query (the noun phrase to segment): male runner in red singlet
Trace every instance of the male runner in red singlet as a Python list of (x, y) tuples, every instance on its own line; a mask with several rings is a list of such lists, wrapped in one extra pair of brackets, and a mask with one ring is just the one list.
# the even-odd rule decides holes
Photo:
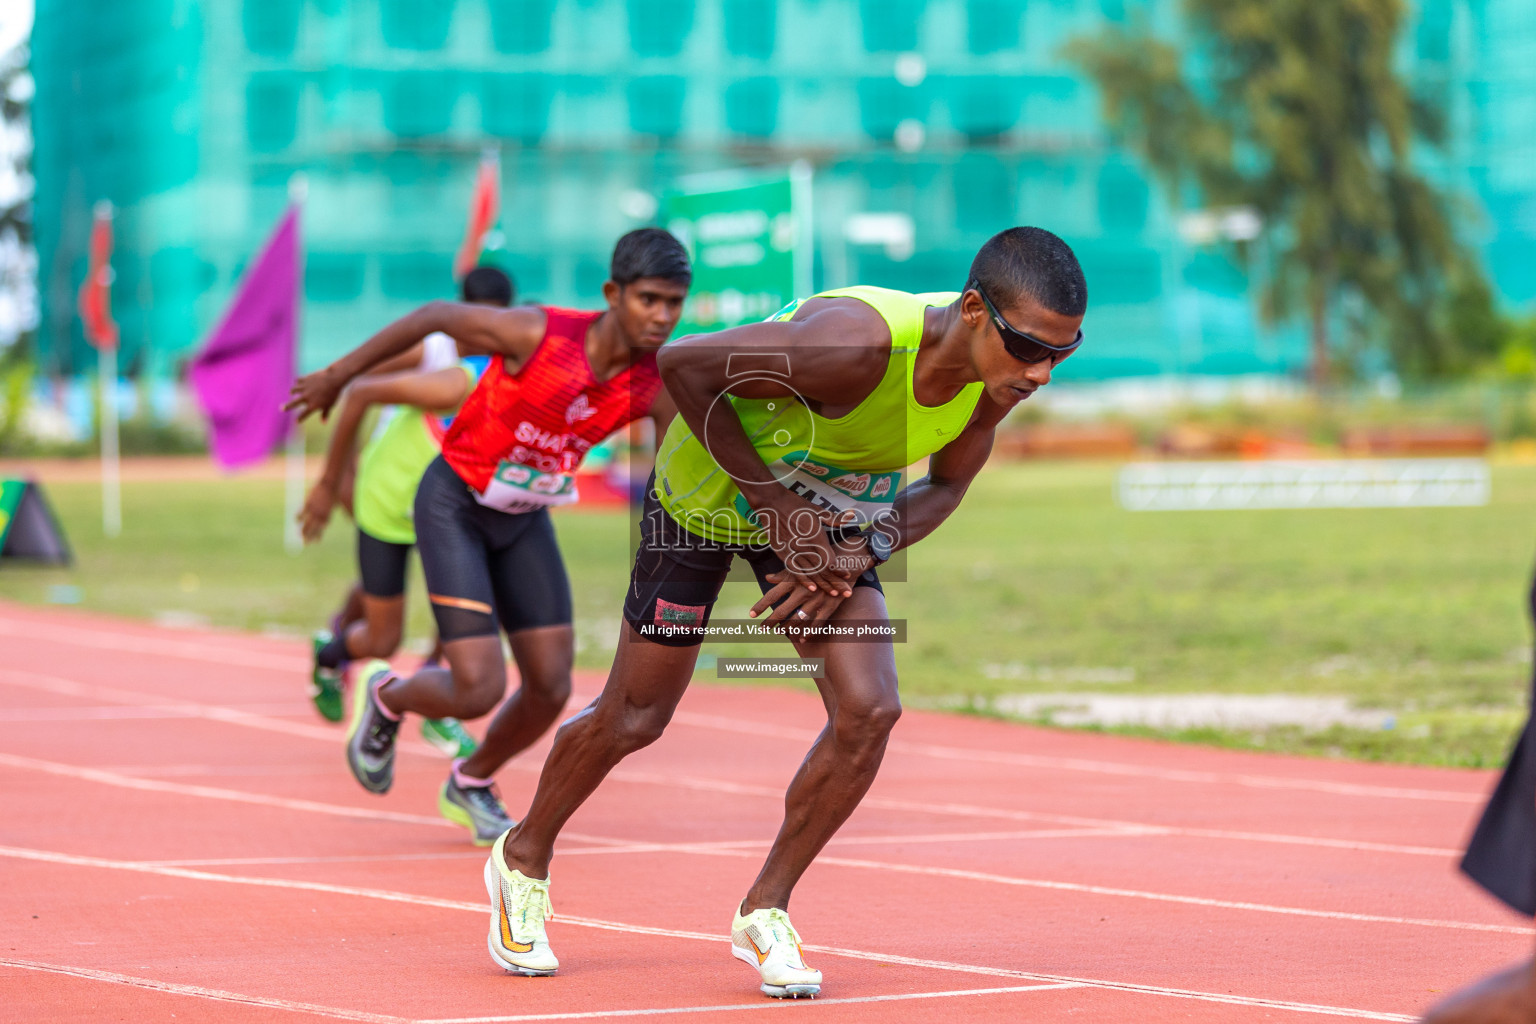
[(471, 720), (491, 712), (506, 692), (506, 670), (496, 623), (507, 633), (522, 685), (501, 707), (477, 752), (455, 764), (439, 798), (443, 815), (470, 828), (478, 844), (487, 845), (513, 824), (491, 786), (493, 775), (507, 760), (534, 742), (555, 720), (569, 697), (574, 646), (570, 589), (547, 508), (577, 501), (573, 473), (589, 449), (619, 428), (649, 414), (663, 431), (675, 412), (656, 370), (655, 355), (677, 324), (692, 275), (686, 252), (673, 235), (648, 227), (624, 235), (615, 246), (601, 313), (528, 306), (504, 310), (464, 304), (434, 302), (402, 318), (332, 365), (296, 381), (289, 405), (303, 418), (315, 412), (327, 413), (348, 381), (436, 330), (452, 336), (464, 351), (496, 356), (457, 415), (417, 492), (414, 517), (424, 577), (450, 669), (425, 668), (409, 678), (398, 677), (381, 661), (364, 666), (353, 695), (347, 754), (353, 773), (367, 790), (384, 794), (392, 783), (395, 736), (404, 713)]

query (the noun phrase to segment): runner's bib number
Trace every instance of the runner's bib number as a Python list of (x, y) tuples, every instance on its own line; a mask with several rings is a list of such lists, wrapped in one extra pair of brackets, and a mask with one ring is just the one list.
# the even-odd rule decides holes
[(547, 473), (519, 463), (504, 461), (499, 464), (495, 473), (484, 491), (474, 495), (480, 504), (500, 511), (512, 513), (529, 511), (536, 508), (560, 506), (575, 503), (579, 496), (574, 476), (567, 473)]

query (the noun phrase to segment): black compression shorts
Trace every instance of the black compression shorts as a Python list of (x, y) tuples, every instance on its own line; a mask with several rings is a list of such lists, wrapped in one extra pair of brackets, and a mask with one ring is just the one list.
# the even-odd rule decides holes
[[(1505, 770), (1470, 841), (1461, 866), (1464, 872), (1507, 905), (1526, 915), (1536, 915), (1536, 720), (1528, 720), (1511, 753)], [(1531, 614), (1536, 619), (1536, 582), (1530, 597)], [(1536, 696), (1536, 676), (1533, 676), (1533, 696)]]
[(443, 641), (495, 634), (498, 620), (508, 635), (531, 628), (571, 624), (572, 606), (570, 587), (549, 513), (543, 509), (513, 515), (483, 506), (455, 471), (439, 456), (427, 467), (418, 490), (413, 508), (418, 543), (429, 599)]
[(399, 597), (404, 593), (408, 559), (412, 545), (395, 543), (381, 540), (358, 527), (357, 556), (363, 592), (370, 597), (381, 598), (392, 598)]
[[(748, 562), (764, 594), (773, 586), (765, 577), (783, 570), (784, 563), (770, 548), (711, 543), (681, 527), (662, 507), (655, 496), (654, 474), (646, 486), (640, 523), (640, 538), (624, 608), (624, 620), (638, 632), (641, 624), (652, 623), (669, 628), (666, 633), (649, 633), (644, 639), (666, 646), (691, 647), (700, 645), (703, 636), (685, 627), (701, 629), (708, 624), (712, 608), (730, 571), (733, 558), (740, 556)], [(854, 581), (854, 588), (871, 587), (884, 593), (875, 570), (871, 569)]]

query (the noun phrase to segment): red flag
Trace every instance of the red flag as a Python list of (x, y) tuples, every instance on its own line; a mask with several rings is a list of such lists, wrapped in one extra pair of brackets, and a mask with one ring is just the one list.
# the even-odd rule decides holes
[(113, 212), (110, 202), (104, 200), (97, 203), (95, 208), (89, 246), (89, 263), (87, 273), (78, 293), (78, 308), (87, 341), (98, 349), (116, 349), (119, 339), (118, 328), (110, 314), (110, 287), (114, 276), (110, 263), (113, 244), (112, 222)]
[(493, 153), (489, 153), (481, 160), (470, 208), (466, 236), (455, 259), (454, 272), (456, 278), (461, 279), (474, 268), (480, 257), (487, 233), (495, 223), (499, 213), (500, 185), (500, 171), (499, 158)]

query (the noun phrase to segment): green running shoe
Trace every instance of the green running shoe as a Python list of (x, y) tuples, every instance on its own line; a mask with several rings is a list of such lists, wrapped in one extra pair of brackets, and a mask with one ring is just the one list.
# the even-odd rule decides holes
[(476, 749), (478, 744), (457, 719), (450, 717), (439, 719), (424, 719), (421, 724), (421, 735), (426, 742), (447, 756), (457, 758), (468, 758)]
[(333, 640), (333, 635), (328, 629), (314, 633), (312, 640), (312, 673), (310, 696), (318, 713), (325, 719), (332, 722), (339, 722), (343, 719), (342, 670), (323, 667), (318, 660), (321, 649)]

